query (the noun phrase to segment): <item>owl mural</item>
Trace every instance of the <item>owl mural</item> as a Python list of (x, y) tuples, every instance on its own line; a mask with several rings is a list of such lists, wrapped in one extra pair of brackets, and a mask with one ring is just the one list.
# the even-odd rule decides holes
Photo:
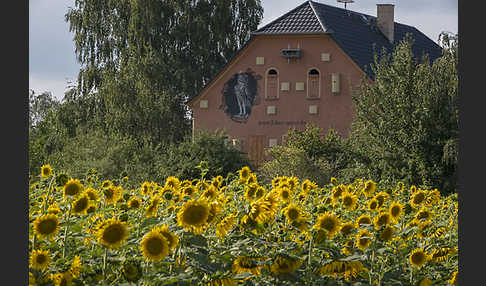
[(251, 113), (252, 106), (258, 104), (259, 97), (258, 96), (258, 82), (261, 78), (261, 76), (257, 75), (250, 69), (245, 72), (241, 72), (233, 75), (225, 84), (222, 93), (222, 103), (220, 107), (233, 121), (241, 123), (246, 123)]

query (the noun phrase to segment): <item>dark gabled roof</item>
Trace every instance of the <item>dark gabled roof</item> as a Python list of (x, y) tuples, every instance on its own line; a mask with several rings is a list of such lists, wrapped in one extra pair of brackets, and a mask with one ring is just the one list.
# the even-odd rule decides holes
[[(273, 21), (253, 32), (250, 38), (234, 55), (221, 70), (201, 91), (205, 90), (230, 63), (253, 39), (255, 35), (296, 34), (329, 34), (338, 45), (371, 79), (375, 79), (369, 64), (374, 63), (374, 52), (380, 53), (384, 47), (389, 53), (409, 33), (413, 39), (412, 51), (417, 59), (421, 59), (423, 54), (428, 54), (431, 62), (442, 56), (442, 48), (424, 34), (414, 27), (394, 22), (394, 42), (390, 43), (376, 25), (376, 17), (320, 3), (309, 1), (305, 2)], [(186, 105), (200, 94), (200, 92), (186, 101)]]
[(394, 40), (391, 44), (377, 26), (376, 21), (376, 17), (351, 11), (344, 9), (310, 1), (308, 1), (309, 5), (314, 7), (317, 16), (331, 35), (332, 39), (339, 45), (341, 49), (349, 55), (372, 80), (374, 77), (369, 65), (373, 62), (374, 51), (379, 52), (384, 48), (390, 53), (396, 45), (402, 41), (407, 33), (411, 35), (413, 40), (412, 51), (416, 58), (421, 59), (423, 54), (428, 54), (429, 58), (432, 62), (436, 59), (442, 56), (442, 48), (424, 34), (414, 27), (395, 22), (394, 27)]
[(303, 34), (310, 33), (314, 34), (319, 33), (325, 33), (326, 31), (322, 25), (314, 10), (313, 6), (308, 3), (310, 2), (305, 2), (266, 25), (255, 31), (251, 34)]

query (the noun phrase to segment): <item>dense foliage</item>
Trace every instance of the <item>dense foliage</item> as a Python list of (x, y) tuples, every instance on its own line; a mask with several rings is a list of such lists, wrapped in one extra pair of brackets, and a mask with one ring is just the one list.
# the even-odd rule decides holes
[(457, 257), (457, 195), (442, 196), (437, 189), (422, 189), (400, 183), (395, 186), (376, 184), (372, 181), (359, 179), (346, 183), (333, 178), (322, 186), (304, 178), (277, 176), (268, 184), (262, 184), (248, 167), (241, 168), (237, 173), (227, 176), (208, 177), (202, 161), (200, 178), (190, 181), (170, 176), (163, 182), (148, 181), (133, 185), (129, 176), (110, 180), (101, 177), (94, 171), (77, 179), (58, 172), (47, 164), (41, 168), (40, 181), (29, 187), (29, 285), (286, 285), (457, 285), (458, 262)]
[(377, 55), (373, 69), (376, 77), (372, 83), (364, 81), (355, 99), (356, 107), (356, 118), (352, 128), (351, 139), (355, 150), (365, 158), (362, 162), (375, 178), (402, 180), (411, 184), (420, 184), (426, 186), (437, 186), (445, 193), (456, 191), (457, 160), (459, 133), (458, 114), (458, 78), (457, 37), (442, 34), (443, 56), (431, 63), (426, 56), (420, 60), (414, 58), (411, 48), (414, 40), (407, 38), (390, 54)]

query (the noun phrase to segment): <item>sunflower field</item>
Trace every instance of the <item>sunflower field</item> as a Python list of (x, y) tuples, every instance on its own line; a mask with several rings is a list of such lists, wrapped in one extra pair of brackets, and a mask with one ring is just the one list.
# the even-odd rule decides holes
[(416, 186), (406, 186), (402, 183), (392, 187), (380, 186), (372, 180), (357, 179), (353, 182), (345, 183), (332, 178), (328, 184), (321, 186), (305, 178), (280, 176), (265, 184), (259, 181), (257, 174), (245, 166), (235, 174), (208, 178), (203, 162), (200, 166), (201, 177), (191, 181), (169, 176), (165, 182), (146, 181), (134, 186), (127, 177), (102, 179), (94, 171), (81, 178), (72, 178), (45, 165), (41, 169), (39, 181), (30, 185), (29, 198), (29, 285), (290, 285), (457, 285), (458, 266), (457, 193), (443, 197), (437, 189), (422, 189)]

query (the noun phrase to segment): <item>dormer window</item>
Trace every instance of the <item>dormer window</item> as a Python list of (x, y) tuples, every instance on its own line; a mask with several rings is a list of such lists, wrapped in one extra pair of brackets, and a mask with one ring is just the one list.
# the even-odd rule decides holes
[(310, 68), (308, 72), (307, 84), (308, 86), (307, 93), (307, 97), (310, 98), (320, 98), (321, 83), (319, 70), (316, 68)]
[(270, 68), (267, 72), (265, 80), (265, 98), (268, 99), (278, 99), (279, 97), (279, 78), (277, 69), (273, 68)]

